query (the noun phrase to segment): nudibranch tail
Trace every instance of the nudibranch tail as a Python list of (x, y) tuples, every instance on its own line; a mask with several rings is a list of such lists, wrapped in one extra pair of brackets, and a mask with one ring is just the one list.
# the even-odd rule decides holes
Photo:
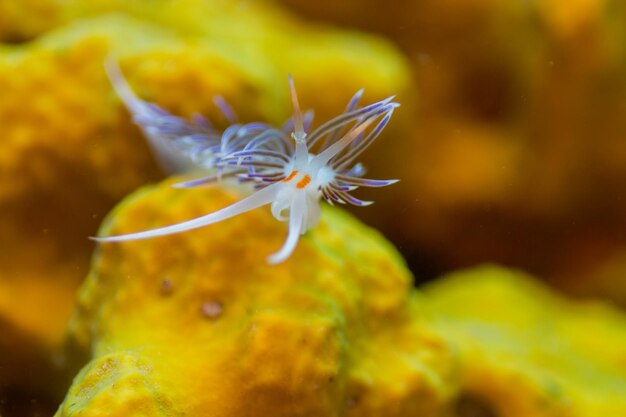
[(142, 100), (137, 97), (124, 77), (117, 63), (111, 57), (105, 61), (105, 70), (115, 91), (131, 114), (134, 122), (141, 128), (155, 156), (165, 171), (171, 173), (189, 171), (195, 167), (192, 155), (213, 146), (219, 144), (220, 135), (204, 118), (196, 116), (189, 122), (182, 118), (174, 116), (159, 106)]
[(139, 99), (135, 94), (124, 77), (118, 65), (112, 58), (108, 58), (105, 62), (105, 71), (116, 93), (124, 103), (125, 105), (134, 116), (142, 115), (148, 112), (148, 104)]

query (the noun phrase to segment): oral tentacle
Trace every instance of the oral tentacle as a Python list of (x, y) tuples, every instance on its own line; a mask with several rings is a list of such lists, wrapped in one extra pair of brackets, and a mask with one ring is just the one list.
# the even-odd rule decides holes
[(288, 220), (288, 217), (283, 213), (290, 208), (291, 201), (285, 199), (281, 199), (273, 202), (271, 206), (271, 210), (273, 217), (282, 222)]
[(296, 247), (300, 236), (304, 231), (304, 225), (307, 213), (306, 196), (304, 192), (296, 192), (292, 198), (292, 202), (289, 217), (288, 235), (282, 247), (275, 253), (269, 256), (267, 260), (269, 264), (277, 264), (283, 262), (292, 254)]
[(168, 226), (141, 232), (127, 234), (102, 237), (92, 237), (90, 239), (100, 242), (116, 242), (136, 240), (168, 235), (199, 228), (228, 219), (235, 216), (270, 203), (274, 200), (281, 186), (280, 182), (264, 188), (253, 194), (231, 205), (212, 213), (180, 223)]

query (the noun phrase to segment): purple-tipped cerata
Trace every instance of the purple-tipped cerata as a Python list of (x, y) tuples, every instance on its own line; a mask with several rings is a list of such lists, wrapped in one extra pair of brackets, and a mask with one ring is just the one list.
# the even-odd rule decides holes
[(191, 123), (169, 114), (157, 106), (141, 101), (132, 93), (116, 65), (108, 63), (107, 70), (114, 87), (151, 142), (156, 142), (159, 149), (177, 153), (177, 157), (189, 160), (196, 166), (210, 170), (208, 177), (176, 185), (180, 187), (193, 187), (229, 178), (251, 183), (256, 191), (239, 201), (218, 211), (174, 225), (130, 234), (94, 238), (100, 242), (114, 242), (149, 238), (181, 232), (209, 225), (268, 204), (275, 218), (288, 223), (288, 234), (283, 246), (268, 258), (268, 263), (275, 264), (286, 260), (294, 250), (301, 235), (318, 223), (320, 216), (320, 201), (365, 206), (372, 203), (353, 197), (350, 193), (360, 187), (383, 187), (398, 181), (364, 179), (365, 169), (356, 159), (380, 134), (389, 121), (394, 110), (400, 105), (390, 98), (359, 108), (362, 89), (351, 99), (344, 113), (310, 131), (312, 112), (301, 112), (292, 77), (288, 77), (294, 116), (281, 128), (274, 128), (264, 123), (237, 124), (231, 108), (221, 98), (215, 101), (232, 125), (221, 133), (216, 131), (201, 117)]

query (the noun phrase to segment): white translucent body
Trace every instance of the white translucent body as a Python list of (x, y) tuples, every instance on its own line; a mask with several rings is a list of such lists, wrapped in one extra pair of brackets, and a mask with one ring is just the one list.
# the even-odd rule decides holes
[[(348, 147), (372, 123), (373, 119), (366, 120), (316, 155), (309, 153), (306, 140), (307, 136), (304, 129), (303, 120), (293, 82), (290, 77), (290, 89), (294, 113), (292, 138), (295, 142), (295, 151), (290, 162), (285, 166), (284, 179), (267, 186), (239, 201), (218, 211), (184, 222), (160, 228), (130, 234), (93, 238), (100, 242), (116, 242), (152, 238), (182, 232), (216, 223), (265, 205), (271, 205), (271, 212), (276, 219), (282, 222), (288, 222), (288, 232), (285, 242), (279, 250), (266, 259), (271, 265), (285, 261), (294, 251), (301, 235), (316, 225), (320, 220), (322, 190), (334, 180), (336, 173), (329, 164), (330, 160)], [(144, 111), (141, 107), (137, 108), (137, 100), (125, 83), (121, 85), (116, 85), (116, 89), (131, 110)], [(112, 79), (114, 83), (122, 77), (118, 74), (113, 74)], [(145, 132), (149, 136), (154, 132)]]

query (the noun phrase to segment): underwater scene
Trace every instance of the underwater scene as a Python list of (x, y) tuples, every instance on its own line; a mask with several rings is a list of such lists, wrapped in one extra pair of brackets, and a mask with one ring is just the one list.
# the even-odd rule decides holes
[(626, 417), (626, 1), (613, 0), (0, 0), (0, 417)]

